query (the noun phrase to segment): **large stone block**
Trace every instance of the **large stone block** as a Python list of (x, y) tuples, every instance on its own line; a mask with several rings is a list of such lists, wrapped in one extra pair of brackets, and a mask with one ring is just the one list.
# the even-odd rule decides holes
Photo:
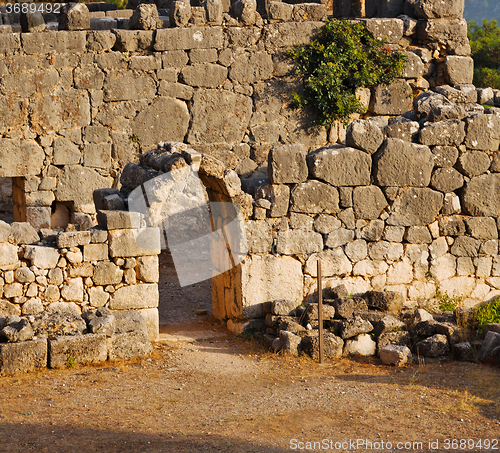
[[(232, 284), (235, 292), (228, 292), (234, 297), (213, 297), (214, 313), (218, 313), (218, 317), (249, 319), (263, 316), (263, 304), (279, 299), (285, 299), (302, 301), (303, 293), (303, 284), (302, 267), (299, 260), (286, 256), (274, 256), (270, 255), (258, 256), (254, 255), (246, 258), (242, 263), (232, 270)], [(224, 306), (222, 311), (218, 305)]]
[(325, 277), (349, 275), (352, 269), (352, 265), (347, 257), (341, 247), (339, 247), (332, 250), (326, 250), (310, 256), (307, 260), (305, 265), (304, 272), (314, 277), (317, 277), (317, 261), (321, 259), (322, 275)]
[(72, 165), (64, 167), (59, 177), (58, 185), (56, 191), (56, 199), (59, 201), (73, 201), (77, 211), (91, 213), (94, 211), (93, 198), (93, 191), (97, 189), (111, 187), (114, 180), (110, 177), (101, 176), (96, 170), (76, 165)]
[(107, 346), (106, 335), (102, 334), (85, 334), (87, 335), (69, 336), (61, 336), (49, 339), (49, 368), (65, 368), (73, 359), (76, 364), (84, 365), (97, 364), (106, 361), (108, 355)]
[(90, 29), (90, 17), (89, 10), (85, 4), (77, 3), (70, 3), (63, 6), (60, 13), (59, 18), (59, 30), (86, 30)]
[(431, 178), (431, 173), (434, 166), (434, 157), (430, 150), (427, 146), (409, 143), (399, 139), (387, 139), (380, 149), (374, 156), (374, 178), (378, 185), (383, 186), (392, 186), (403, 187), (407, 186), (422, 187), (428, 186)]
[(205, 143), (209, 142), (218, 143), (240, 143), (242, 140), (248, 125), (252, 112), (252, 102), (250, 98), (243, 95), (226, 91), (210, 90), (199, 90), (194, 94), (191, 107), (192, 121), (190, 129), (187, 138), (189, 143)]
[(322, 182), (313, 180), (312, 180), (299, 184), (298, 183), (291, 193), (291, 211), (295, 212), (310, 213), (328, 213), (335, 214), (339, 209), (338, 203), (339, 201), (339, 196), (336, 188)]
[(403, 36), (404, 28), (404, 22), (400, 19), (383, 19), (375, 18), (373, 19), (364, 19), (363, 21), (365, 25), (367, 30), (371, 33), (377, 38), (382, 39), (386, 38), (388, 43), (398, 43)]
[(58, 262), (60, 258), (60, 254), (57, 248), (38, 246), (29, 245), (25, 247), (24, 258), (30, 260), (31, 264), (41, 269), (52, 269), (56, 267)]
[(159, 314), (157, 308), (149, 308), (145, 309), (141, 309), (137, 311), (144, 317), (146, 323), (147, 333), (150, 341), (157, 341), (159, 334)]
[(149, 106), (145, 108), (137, 115), (132, 124), (132, 131), (137, 137), (142, 147), (149, 149), (161, 141), (173, 141), (182, 142), (188, 130), (189, 122), (189, 113), (185, 102), (167, 97), (157, 97)]
[(437, 192), (427, 188), (409, 188), (402, 193), (395, 201), (392, 207), (392, 213), (390, 217), (387, 221), (388, 225), (405, 226), (415, 226), (426, 225), (432, 223), (443, 205), (444, 196), (441, 192)]
[(271, 207), (269, 211), (269, 217), (282, 217), (287, 215), (288, 211), (290, 196), (290, 188), (284, 184), (276, 185), (278, 184), (266, 184), (255, 189), (255, 199), (263, 198), (271, 202)]
[(234, 61), (231, 66), (229, 76), (232, 81), (243, 85), (247, 85), (266, 80), (271, 78), (274, 70), (272, 58), (267, 52), (255, 52), (251, 53), (246, 53), (236, 56)]
[(450, 193), (463, 186), (464, 182), (463, 176), (455, 169), (450, 167), (451, 168), (439, 168), (435, 170), (432, 176), (430, 184), (431, 187), (446, 194), (446, 193)]
[(208, 88), (215, 88), (222, 84), (226, 79), (228, 71), (225, 67), (217, 64), (207, 63), (191, 66), (187, 66), (181, 71), (180, 76), (184, 83), (190, 86)]
[(81, 154), (78, 146), (74, 144), (67, 139), (63, 137), (56, 137), (53, 142), (53, 165), (72, 165), (80, 163)]
[(123, 275), (123, 271), (117, 266), (111, 262), (100, 262), (94, 267), (93, 276), (93, 280), (94, 284), (99, 286), (112, 285), (117, 284), (122, 282)]
[(459, 120), (449, 120), (447, 121), (441, 121), (432, 123), (424, 127), (420, 131), (420, 142), (424, 145), (431, 146), (440, 145), (438, 146), (455, 145), (461, 145), (465, 137), (465, 124)]
[(157, 30), (154, 47), (156, 51), (184, 50), (199, 49), (222, 48), (224, 40), (224, 35), (221, 27), (193, 27), (191, 28), (174, 28)]
[(496, 217), (500, 215), (500, 198), (498, 195), (500, 188), (500, 175), (496, 174), (487, 174), (471, 178), (471, 180), (465, 184), (462, 197), (462, 205), (465, 213), (474, 216), (489, 216)]
[(91, 240), (91, 235), (90, 231), (75, 231), (71, 232), (62, 232), (57, 235), (56, 241), (59, 248), (67, 248), (90, 244)]
[(363, 150), (371, 154), (375, 153), (383, 143), (384, 136), (381, 130), (373, 121), (361, 120), (355, 120), (348, 126), (346, 133), (346, 145)]
[(18, 343), (0, 344), (0, 373), (6, 375), (12, 375), (20, 373), (24, 373), (34, 371), (42, 368), (46, 368), (47, 364), (47, 339), (36, 339), (38, 340), (28, 341)]
[(82, 31), (46, 31), (43, 33), (27, 33), (21, 35), (21, 40), (24, 52), (28, 54), (48, 54), (52, 51), (59, 53), (77, 53), (84, 52), (86, 48), (86, 32)]
[(471, 84), (473, 80), (474, 70), (474, 61), (471, 57), (465, 56), (450, 55), (446, 57), (444, 64), (447, 81), (448, 83), (453, 86), (465, 84)]
[(451, 18), (459, 19), (463, 18), (464, 4), (463, 0), (457, 0), (448, 2), (444, 2), (440, 0), (419, 0), (411, 3), (418, 18), (423, 19), (428, 19)]
[(109, 347), (109, 352), (108, 356), (109, 360), (130, 359), (136, 357), (143, 357), (147, 355), (153, 350), (147, 333), (143, 331), (136, 331), (134, 332), (126, 332), (113, 335), (110, 340)]
[(106, 76), (104, 83), (104, 101), (110, 102), (113, 101), (119, 101), (151, 99), (156, 95), (156, 86), (154, 81), (149, 75), (141, 73), (137, 71), (119, 70), (115, 70), (109, 72)]
[(478, 151), (469, 151), (461, 155), (458, 161), (458, 165), (457, 166), (461, 172), (470, 178), (481, 175), (487, 171), (490, 166), (491, 161), (490, 158), (486, 152)]
[(377, 219), (388, 204), (386, 199), (381, 189), (376, 186), (365, 186), (363, 187), (355, 187), (353, 191), (353, 207), (356, 218), (361, 219)]
[(18, 247), (15, 245), (7, 243), (0, 243), (0, 268), (10, 268), (14, 265), (18, 263)]
[(137, 274), (137, 278), (144, 282), (151, 283), (157, 283), (159, 279), (159, 264), (157, 256), (144, 256), (137, 258), (137, 264), (135, 269)]
[(112, 258), (121, 257), (131, 257), (147, 255), (156, 255), (160, 253), (160, 234), (158, 228), (145, 228), (141, 229), (133, 229), (113, 230), (108, 232), (109, 250), (110, 255)]
[(272, 227), (270, 223), (264, 220), (258, 220), (254, 221), (248, 221), (245, 223), (248, 251), (250, 253), (270, 253), (273, 242)]
[(310, 173), (313, 177), (327, 182), (336, 187), (343, 186), (357, 186), (370, 184), (371, 164), (371, 156), (365, 152), (352, 148), (337, 146), (329, 148), (321, 148), (307, 155), (307, 161)]
[(141, 213), (132, 211), (99, 210), (97, 213), (97, 219), (100, 226), (108, 230), (127, 229), (135, 229), (140, 228), (141, 222)]
[(283, 145), (272, 148), (268, 156), (268, 173), (271, 184), (277, 184), (300, 183), (306, 181), (308, 174), (308, 170), (306, 160), (307, 151), (306, 146), (299, 144), (293, 145)]
[(25, 140), (0, 138), (0, 177), (12, 177), (34, 175), (39, 174), (43, 164), (44, 156), (43, 149), (33, 140)]
[(127, 310), (131, 309), (154, 308), (158, 307), (158, 302), (159, 296), (157, 284), (140, 284), (136, 285), (126, 286), (120, 288), (112, 294), (109, 304), (110, 309), (115, 310)]
[(283, 232), (279, 232), (277, 238), (277, 244), (276, 249), (277, 253), (287, 255), (303, 255), (318, 252), (323, 249), (323, 239), (321, 234), (316, 232), (299, 230), (290, 230)]
[(466, 122), (467, 126), (467, 135), (465, 139), (465, 144), (468, 149), (474, 149), (490, 151), (497, 151), (500, 143), (500, 117), (495, 115), (489, 115), (477, 114), (467, 118)]
[(379, 85), (375, 87), (371, 100), (370, 111), (377, 115), (401, 115), (410, 110), (412, 105), (411, 97), (410, 96), (412, 92), (411, 88), (406, 81), (402, 80), (389, 85)]
[(292, 47), (298, 44), (306, 44), (314, 37), (319, 29), (324, 26), (324, 22), (312, 22), (306, 21), (304, 22), (292, 22), (272, 24), (267, 25), (264, 29), (263, 36), (263, 40), (266, 50), (274, 51), (280, 48), (288, 47)]

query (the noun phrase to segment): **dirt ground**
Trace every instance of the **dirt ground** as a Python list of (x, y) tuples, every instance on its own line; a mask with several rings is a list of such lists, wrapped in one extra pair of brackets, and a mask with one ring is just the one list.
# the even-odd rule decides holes
[(173, 453), (204, 452), (268, 452), (279, 453), (287, 451), (396, 452), (498, 451), (500, 447), (500, 369), (478, 364), (451, 362), (416, 364), (400, 369), (382, 366), (377, 359), (339, 360), (320, 365), (307, 358), (292, 358), (270, 353), (255, 342), (233, 337), (208, 315), (195, 316), (196, 310), (209, 309), (210, 284), (205, 283), (179, 289), (170, 261), (163, 259), (160, 285), (163, 338), (174, 340), (181, 335), (201, 338), (197, 341), (163, 341), (156, 343), (153, 354), (148, 358), (131, 363), (114, 363), (93, 367), (79, 367), (63, 370), (47, 370), (34, 374), (0, 378), (0, 452), (81, 453), (93, 452), (118, 453), (163, 452)]

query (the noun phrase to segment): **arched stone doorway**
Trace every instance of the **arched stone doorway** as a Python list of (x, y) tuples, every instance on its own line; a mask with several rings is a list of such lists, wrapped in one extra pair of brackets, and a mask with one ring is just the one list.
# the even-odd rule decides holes
[[(236, 207), (241, 224), (252, 215), (253, 205), (252, 196), (242, 191), (241, 182), (235, 171), (229, 169), (221, 162), (207, 154), (200, 154), (181, 143), (161, 143), (158, 148), (142, 155), (139, 164), (130, 163), (125, 167), (121, 178), (122, 190), (133, 200), (136, 193), (140, 198), (151, 191), (151, 199), (147, 201), (146, 223), (150, 226), (156, 225), (161, 215), (161, 204), (165, 205), (165, 200), (160, 199), (166, 192), (162, 186), (162, 177), (188, 167), (196, 171), (205, 192), (208, 203), (211, 208), (212, 231), (220, 229), (220, 225), (212, 214), (214, 205), (224, 205)], [(181, 286), (181, 281), (190, 279), (179, 278), (171, 251), (168, 246), (172, 244), (170, 239), (175, 232), (171, 228), (165, 236), (165, 246), (159, 259), (159, 268), (160, 272), (159, 289), (160, 300), (159, 311), (160, 331), (166, 331), (170, 328), (192, 323), (196, 318), (197, 311), (211, 313), (219, 320), (224, 320), (230, 317), (225, 306), (231, 306), (235, 297), (234, 290), (228, 287), (226, 278), (221, 274), (211, 279), (198, 281), (188, 285)], [(212, 257), (212, 263), (229, 273), (235, 264), (224, 257)], [(129, 205), (129, 209), (135, 210), (133, 201)], [(221, 214), (228, 216), (227, 212)]]

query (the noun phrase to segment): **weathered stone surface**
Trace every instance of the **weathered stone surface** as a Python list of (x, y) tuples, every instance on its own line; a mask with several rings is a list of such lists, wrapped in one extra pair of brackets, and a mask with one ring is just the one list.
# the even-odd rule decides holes
[(403, 244), (383, 241), (375, 242), (368, 245), (369, 256), (374, 260), (398, 260), (403, 254)]
[(323, 234), (327, 234), (341, 227), (341, 222), (336, 217), (329, 215), (321, 214), (316, 217), (314, 221), (314, 229), (319, 232)]
[(465, 141), (465, 143), (468, 149), (472, 149), (496, 151), (500, 143), (500, 117), (496, 115), (491, 115), (477, 114), (467, 118), (466, 122), (467, 128), (467, 135)]
[(223, 5), (221, 0), (208, 0), (205, 4), (207, 19), (207, 23), (215, 25), (219, 25), (222, 23), (223, 11)]
[(463, 106), (459, 105), (440, 105), (432, 108), (429, 114), (429, 120), (435, 122), (441, 122), (449, 120), (461, 120), (467, 116), (467, 114)]
[(453, 105), (446, 97), (441, 94), (430, 91), (425, 91), (416, 98), (414, 99), (413, 104), (414, 109), (416, 114), (419, 119), (425, 118), (429, 116), (431, 111), (435, 108), (439, 108), (445, 105)]
[(0, 177), (26, 176), (39, 174), (41, 168), (43, 164), (44, 154), (43, 149), (33, 140), (25, 140), (0, 138)]
[(85, 212), (93, 212), (93, 190), (105, 187), (111, 187), (113, 178), (101, 176), (96, 170), (76, 165), (70, 165), (64, 167), (60, 175), (56, 193), (56, 199), (60, 201), (74, 201), (75, 209)]
[(371, 159), (368, 153), (352, 148), (348, 148), (340, 146), (335, 146), (331, 148), (321, 148), (307, 155), (307, 163), (312, 177), (325, 181), (336, 187), (343, 186), (351, 186), (370, 185)]
[(442, 2), (438, 0), (416, 0), (412, 5), (416, 13), (418, 18), (423, 19), (455, 18), (460, 20), (463, 16), (463, 1), (449, 2)]
[(349, 230), (344, 228), (339, 228), (328, 234), (327, 238), (325, 242), (325, 246), (331, 248), (335, 248), (346, 244), (354, 240), (355, 234), (353, 230)]
[(408, 229), (405, 235), (405, 239), (410, 243), (431, 243), (432, 239), (431, 235), (427, 226), (412, 226), (408, 228)]
[(228, 71), (226, 67), (216, 64), (207, 63), (199, 65), (187, 66), (181, 71), (180, 77), (185, 84), (195, 87), (214, 88), (219, 86), (226, 80)]
[(6, 320), (6, 325), (0, 332), (0, 338), (4, 338), (8, 342), (14, 343), (27, 341), (32, 339), (34, 335), (33, 329), (29, 321), (25, 318), (20, 318), (17, 316), (8, 316)]
[(375, 355), (377, 344), (373, 340), (370, 335), (366, 334), (362, 334), (350, 339), (345, 341), (344, 351), (344, 355), (365, 356), (371, 356)]
[(437, 334), (416, 343), (415, 347), (415, 351), (420, 355), (426, 357), (437, 357), (447, 355), (450, 351), (447, 337), (445, 335)]
[(154, 48), (158, 51), (187, 50), (199, 48), (204, 49), (215, 48), (217, 49), (222, 47), (224, 39), (224, 35), (221, 27), (193, 27), (184, 29), (174, 28), (157, 30)]
[(149, 255), (156, 255), (160, 253), (160, 237), (158, 228), (145, 228), (141, 229), (133, 229), (113, 230), (108, 232), (109, 248), (110, 256), (114, 258), (119, 257), (131, 257)]
[(462, 218), (458, 216), (453, 216), (449, 217), (441, 217), (438, 222), (440, 234), (443, 236), (457, 236), (465, 234), (465, 226), (464, 222)]
[(268, 16), (271, 21), (277, 21), (286, 22), (290, 21), (292, 17), (293, 5), (281, 2), (271, 1), (268, 7)]
[(155, 4), (139, 4), (133, 13), (129, 21), (129, 26), (131, 29), (142, 30), (155, 30), (161, 27), (161, 23), (159, 19), (158, 12), (157, 8)]
[(235, 56), (235, 59), (230, 68), (229, 77), (232, 81), (243, 85), (247, 85), (270, 79), (273, 73), (273, 64), (271, 56), (266, 52), (254, 52), (250, 53), (245, 53)]
[(4, 375), (11, 375), (28, 372), (47, 367), (47, 339), (37, 339), (37, 340), (8, 344), (0, 344), (0, 373)]
[(406, 190), (397, 198), (392, 207), (392, 213), (387, 222), (390, 225), (402, 226), (425, 225), (432, 223), (443, 205), (444, 196), (441, 192), (437, 192), (427, 188), (412, 188)]
[(379, 350), (380, 357), (383, 364), (388, 365), (402, 366), (411, 361), (411, 352), (409, 348), (405, 346), (391, 344), (385, 346)]
[(336, 213), (339, 209), (338, 203), (339, 201), (338, 193), (337, 189), (319, 181), (311, 180), (304, 183), (299, 184), (291, 191), (291, 211), (295, 212), (310, 213)]
[(94, 284), (99, 286), (103, 286), (121, 283), (123, 276), (123, 271), (117, 266), (111, 262), (100, 262), (94, 267), (93, 278)]
[(35, 246), (30, 245), (25, 247), (24, 258), (30, 260), (31, 264), (41, 269), (51, 269), (56, 267), (60, 257), (59, 251), (57, 249), (49, 247)]
[(11, 225), (11, 237), (12, 241), (16, 244), (30, 244), (37, 243), (40, 239), (39, 235), (33, 227), (29, 223), (23, 222), (13, 222)]
[(405, 331), (399, 331), (395, 332), (388, 332), (381, 334), (378, 338), (378, 347), (379, 353), (382, 348), (390, 344), (392, 344), (410, 347), (411, 345), (411, 340), (409, 332)]
[(149, 106), (145, 108), (137, 115), (132, 124), (132, 133), (137, 136), (142, 147), (149, 148), (161, 141), (182, 141), (187, 132), (189, 124), (189, 113), (186, 104), (182, 101), (166, 97), (157, 97)]
[(400, 313), (404, 303), (404, 298), (401, 293), (392, 291), (369, 291), (362, 297), (366, 300), (369, 309), (384, 311), (389, 313), (398, 314)]
[(157, 256), (143, 256), (137, 258), (137, 264), (135, 270), (137, 274), (137, 278), (144, 282), (151, 283), (157, 283), (159, 279), (159, 265)]
[(497, 195), (500, 188), (500, 175), (496, 174), (487, 174), (475, 177), (465, 184), (462, 199), (462, 205), (465, 213), (474, 216), (491, 216), (495, 217), (500, 215), (500, 199)]
[(476, 239), (466, 236), (458, 236), (455, 240), (450, 250), (453, 255), (458, 256), (465, 256), (474, 257), (478, 256), (479, 248), (481, 243)]
[(384, 139), (383, 133), (377, 125), (370, 121), (362, 120), (355, 120), (348, 126), (346, 133), (346, 145), (363, 150), (371, 154), (375, 153), (382, 144)]
[(384, 143), (381, 148), (374, 156), (374, 177), (378, 185), (403, 187), (407, 186), (424, 187), (429, 184), (433, 167), (433, 156), (429, 148), (426, 146), (409, 143), (399, 139), (387, 139)]
[(402, 117), (396, 117), (390, 119), (389, 124), (383, 129), (385, 134), (388, 138), (395, 138), (403, 140), (409, 142), (413, 142), (417, 136), (419, 130), (419, 126), (418, 122), (409, 120), (409, 119)]
[(461, 155), (458, 161), (458, 167), (461, 172), (467, 176), (470, 177), (478, 176), (486, 172), (490, 166), (491, 161), (489, 156), (485, 152), (477, 151), (471, 151), (465, 153)]
[(420, 141), (423, 145), (432, 146), (436, 145), (441, 146), (454, 145), (458, 145), (462, 143), (465, 137), (465, 124), (459, 120), (452, 119), (452, 120), (433, 122), (424, 127), (420, 131)]
[(387, 205), (387, 201), (381, 189), (376, 186), (368, 186), (364, 187), (355, 187), (353, 191), (353, 207), (356, 218), (361, 219), (377, 219), (383, 210)]
[(288, 331), (280, 330), (279, 336), (281, 343), (281, 349), (284, 353), (293, 355), (298, 356), (298, 347), (302, 339), (298, 336)]
[(363, 22), (369, 32), (373, 34), (376, 38), (382, 39), (386, 38), (389, 43), (397, 43), (401, 39), (403, 35), (404, 25), (402, 19), (383, 19), (375, 18), (373, 19), (364, 19)]
[(45, 30), (45, 22), (43, 16), (41, 12), (36, 11), (36, 12), (21, 13), (20, 17), (20, 21), (21, 29), (24, 33), (29, 32), (29, 33), (40, 32)]
[(323, 239), (321, 234), (311, 231), (293, 230), (289, 230), (284, 232), (279, 232), (277, 238), (277, 244), (276, 249), (277, 253), (287, 255), (296, 255), (316, 253), (323, 249)]
[(158, 288), (157, 284), (140, 284), (136, 285), (126, 286), (120, 288), (111, 295), (109, 306), (111, 310), (126, 310), (140, 308), (156, 308), (158, 305)]
[(383, 84), (375, 87), (370, 107), (370, 111), (377, 115), (401, 115), (411, 109), (411, 99), (409, 95), (412, 91), (406, 80), (399, 80), (388, 86)]
[(480, 240), (498, 239), (498, 231), (496, 223), (494, 218), (488, 217), (474, 217), (472, 218), (466, 218), (465, 220), (467, 228), (467, 232), (473, 237)]
[(474, 350), (469, 342), (460, 342), (453, 345), (453, 356), (455, 360), (473, 362), (474, 360)]
[(324, 277), (344, 275), (349, 275), (352, 269), (352, 265), (340, 246), (332, 250), (325, 250), (311, 256), (307, 259), (304, 270), (305, 273), (310, 275), (313, 277), (317, 277), (317, 260), (320, 259), (322, 264), (322, 274)]
[(60, 232), (57, 237), (57, 244), (59, 248), (67, 248), (90, 244), (91, 236), (90, 231), (75, 231), (73, 232)]
[(135, 331), (133, 332), (117, 333), (111, 337), (108, 354), (109, 360), (128, 359), (135, 357), (143, 357), (148, 355), (152, 351), (152, 347), (147, 332), (141, 331)]
[(472, 58), (467, 56), (448, 55), (445, 60), (444, 65), (448, 83), (453, 86), (464, 84), (471, 84), (473, 80), (474, 66), (474, 62)]
[(277, 184), (300, 183), (306, 181), (308, 174), (308, 170), (306, 160), (307, 150), (305, 146), (301, 144), (285, 145), (271, 148), (268, 157), (268, 174), (271, 184)]
[(272, 243), (272, 227), (269, 222), (262, 220), (255, 221), (247, 221), (245, 225), (247, 236), (247, 245), (249, 253), (268, 253), (271, 251)]
[(102, 334), (87, 334), (78, 336), (61, 336), (49, 339), (49, 367), (54, 368), (62, 368), (66, 367), (70, 359), (74, 359), (76, 363), (82, 365), (95, 364), (103, 362), (107, 359), (107, 347), (106, 336)]
[(76, 4), (71, 3), (64, 5), (61, 9), (61, 13), (59, 16), (59, 30), (86, 30), (90, 29), (90, 16), (88, 8), (85, 4), (76, 3)]
[(345, 248), (345, 253), (349, 258), (353, 262), (357, 262), (364, 259), (368, 255), (367, 242), (363, 239), (357, 239), (347, 244)]
[(251, 99), (240, 94), (232, 93), (227, 91), (207, 90), (198, 90), (193, 97), (191, 112), (192, 114), (192, 123), (188, 135), (188, 143), (204, 143), (208, 142), (219, 143), (240, 143), (242, 140), (250, 119), (252, 110), (252, 103)]
[(275, 315), (281, 315), (286, 316), (290, 315), (294, 311), (298, 304), (298, 301), (294, 300), (284, 299), (280, 299), (272, 302), (271, 313)]
[(372, 331), (373, 327), (371, 323), (356, 315), (355, 317), (347, 319), (342, 322), (340, 330), (342, 339), (346, 339), (354, 337), (358, 335), (368, 333)]
[[(342, 356), (344, 341), (331, 333), (324, 333), (323, 335), (324, 357), (330, 359), (340, 358)], [(312, 357), (313, 359), (318, 360), (319, 356), (319, 335), (309, 336), (303, 338), (300, 344), (299, 349)]]
[(344, 297), (342, 298), (338, 298), (333, 301), (335, 309), (336, 318), (341, 318), (346, 319), (354, 317), (354, 311), (364, 311), (369, 310), (365, 300), (363, 298), (355, 297)]
[(98, 308), (102, 307), (106, 304), (110, 297), (109, 293), (105, 292), (103, 288), (99, 286), (93, 286), (95, 287), (88, 288), (89, 300), (91, 306)]
[(493, 331), (488, 331), (482, 344), (479, 353), (478, 357), (480, 361), (485, 361), (492, 356), (493, 351), (500, 346), (500, 334)]
[(444, 193), (449, 193), (453, 192), (464, 185), (464, 178), (458, 171), (451, 167), (446, 168), (439, 168), (434, 171), (431, 178), (430, 187), (435, 189)]

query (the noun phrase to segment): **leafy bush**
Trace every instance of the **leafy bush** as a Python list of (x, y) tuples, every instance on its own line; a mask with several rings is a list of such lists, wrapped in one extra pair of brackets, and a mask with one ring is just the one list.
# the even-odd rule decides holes
[(370, 87), (380, 84), (389, 84), (401, 76), (407, 57), (399, 52), (392, 52), (385, 42), (377, 39), (367, 31), (363, 23), (355, 23), (344, 20), (332, 20), (321, 29), (316, 39), (305, 45), (299, 45), (288, 51), (288, 55), (297, 62), (296, 73), (302, 76), (304, 87), (303, 94), (294, 93), (294, 106), (302, 108), (310, 105), (317, 113), (316, 124), (328, 126), (334, 121), (339, 120), (348, 125), (351, 113), (364, 113), (365, 109), (356, 96), (356, 89)]
[(461, 301), (462, 297), (458, 296), (455, 296), (455, 294), (451, 297), (445, 292), (444, 294), (438, 291), (437, 290), (436, 297), (438, 300), (439, 309), (442, 311), (454, 311), (459, 305)]
[(500, 323), (500, 296), (493, 301), (486, 304), (480, 306), (476, 308), (476, 317), (480, 331), (484, 331), (486, 325), (490, 323)]
[(468, 34), (471, 47), (472, 56), (475, 66), (473, 83), (478, 87), (490, 87), (500, 89), (500, 30), (496, 20), (489, 21), (483, 20), (482, 27), (474, 22), (469, 22), (469, 29)]

